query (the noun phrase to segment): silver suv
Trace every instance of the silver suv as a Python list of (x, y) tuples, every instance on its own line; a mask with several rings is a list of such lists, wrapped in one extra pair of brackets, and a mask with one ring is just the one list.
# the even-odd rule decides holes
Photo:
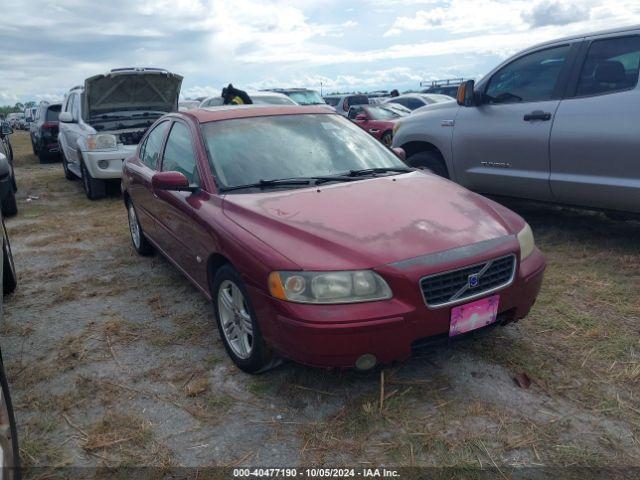
[(67, 179), (81, 178), (87, 197), (93, 200), (106, 196), (106, 180), (120, 178), (123, 160), (134, 153), (140, 140), (148, 128), (165, 113), (178, 110), (178, 98), (183, 77), (158, 68), (120, 68), (86, 79), (83, 86), (74, 87), (66, 94), (59, 117), (59, 141), (65, 175)]
[(640, 26), (571, 37), (531, 47), (505, 61), (476, 84), (471, 80), (460, 85), (457, 102), (435, 104), (424, 108), (398, 122), (393, 140), (393, 146), (405, 148), (408, 164), (428, 168), (473, 190), (488, 194), (518, 197), (607, 210), (640, 213), (640, 137), (637, 126), (640, 122), (640, 89), (638, 82), (640, 59)]

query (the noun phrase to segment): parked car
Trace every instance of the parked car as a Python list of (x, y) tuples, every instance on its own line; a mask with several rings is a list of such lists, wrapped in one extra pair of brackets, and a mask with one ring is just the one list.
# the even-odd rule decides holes
[(411, 93), (413, 94), (404, 94), (396, 97), (392, 97), (384, 101), (384, 105), (391, 103), (401, 105), (410, 110), (413, 111), (419, 108), (437, 103), (448, 102), (455, 103), (453, 99), (447, 95), (435, 94)]
[(350, 108), (348, 115), (349, 119), (387, 146), (391, 146), (393, 133), (393, 128), (397, 120), (407, 113), (401, 113), (396, 110), (387, 108), (382, 105), (357, 105)]
[(33, 153), (39, 157), (40, 163), (44, 163), (54, 156), (58, 157), (60, 150), (58, 141), (59, 125), (58, 118), (62, 107), (62, 103), (51, 103), (44, 101), (39, 104), (36, 110), (30, 129), (30, 134)]
[(324, 101), (335, 109), (336, 112), (344, 116), (347, 116), (350, 108), (356, 105), (366, 105), (370, 104), (368, 96), (364, 94), (346, 94), (342, 95), (327, 95), (323, 97)]
[[(19, 446), (16, 425), (10, 392), (1, 351), (0, 354), (0, 457), (1, 461), (0, 468), (2, 479), (21, 480)], [(13, 293), (17, 286), (17, 278), (9, 239), (2, 215), (0, 215), (0, 222), (2, 226), (2, 254), (0, 258), (2, 289), (3, 295)], [(0, 172), (0, 181), (6, 180), (6, 173)], [(3, 309), (0, 303), (0, 319), (2, 321)]]
[(12, 166), (13, 164), (13, 153), (12, 146), (10, 140), (10, 136), (13, 132), (13, 129), (8, 121), (2, 120), (4, 121), (0, 121), (0, 153), (3, 153), (8, 159)]
[(20, 122), (24, 115), (23, 113), (19, 112), (14, 112), (7, 115), (7, 121), (9, 122), (11, 127), (16, 130), (20, 128)]
[(87, 198), (94, 200), (105, 197), (107, 180), (120, 178), (124, 159), (135, 152), (137, 145), (149, 126), (165, 113), (178, 110), (178, 98), (183, 77), (158, 68), (120, 68), (86, 79), (83, 87), (75, 87), (66, 94), (59, 118), (59, 140), (66, 179), (81, 178)]
[(640, 118), (640, 88), (637, 81), (640, 58), (640, 28), (635, 27), (570, 37), (534, 46), (510, 58), (493, 70), (477, 84), (471, 80), (461, 86), (457, 103), (437, 104), (421, 113), (415, 113), (399, 122), (393, 144), (407, 150), (408, 164), (424, 167), (478, 192), (623, 212), (640, 213), (640, 166), (637, 155), (640, 139), (635, 128)]
[[(254, 104), (259, 105), (296, 105), (296, 103), (288, 96), (281, 93), (261, 91), (246, 91)], [(220, 96), (212, 96), (204, 99), (200, 104), (200, 108), (214, 107), (223, 105), (223, 98)]]
[(25, 126), (25, 130), (30, 130), (31, 122), (32, 124), (35, 115), (36, 107), (25, 107), (24, 112), (25, 117), (24, 124)]
[(183, 100), (178, 102), (178, 110), (181, 111), (197, 108), (198, 108), (201, 102), (196, 100)]
[(317, 91), (304, 88), (276, 88), (274, 89), (268, 89), (262, 91), (269, 91), (283, 94), (290, 98), (298, 105), (325, 105), (326, 103)]
[(432, 94), (440, 94), (448, 96), (452, 98), (456, 98), (457, 94), (458, 88), (465, 80), (464, 78), (452, 78), (454, 79), (435, 80), (431, 82), (429, 87), (421, 91), (421, 93)]
[(502, 324), (523, 318), (533, 304), (541, 284), (545, 262), (534, 241), (531, 229), (519, 216), (496, 203), (427, 172), (408, 168), (394, 153), (345, 118), (323, 107), (271, 106), (247, 106), (230, 109), (202, 109), (165, 115), (149, 129), (135, 154), (124, 162), (123, 197), (128, 213), (133, 248), (139, 253), (163, 252), (213, 303), (215, 316), (226, 351), (241, 370), (254, 373), (272, 364), (278, 355), (309, 365), (366, 369), (410, 356), (412, 343), (426, 337), (456, 334), (496, 322)]
[(8, 217), (17, 214), (17, 204), (15, 196), (17, 189), (17, 184), (13, 167), (11, 146), (9, 140), (9, 136), (13, 131), (7, 122), (2, 122), (0, 132), (0, 209), (4, 217)]

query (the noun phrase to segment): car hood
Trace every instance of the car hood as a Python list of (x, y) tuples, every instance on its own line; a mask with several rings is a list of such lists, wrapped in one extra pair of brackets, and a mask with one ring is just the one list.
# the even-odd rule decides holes
[(492, 239), (513, 233), (506, 222), (490, 205), (488, 200), (457, 185), (434, 175), (420, 172), (382, 177), (321, 187), (252, 194), (229, 194), (225, 196), (224, 211), (229, 218), (305, 270), (331, 270), (368, 268)]
[(113, 72), (94, 76), (85, 80), (84, 95), (89, 119), (101, 114), (119, 111), (156, 111), (167, 112), (176, 111), (178, 107), (178, 99), (183, 77), (166, 71), (142, 71)]

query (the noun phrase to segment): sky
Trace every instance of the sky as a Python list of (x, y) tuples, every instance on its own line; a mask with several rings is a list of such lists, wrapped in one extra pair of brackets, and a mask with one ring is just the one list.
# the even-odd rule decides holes
[(246, 89), (300, 86), (331, 92), (338, 91), (365, 91), (396, 88), (400, 90), (417, 89), (421, 81), (456, 77), (479, 78), (510, 55), (533, 44), (563, 36), (640, 23), (640, 0), (627, 0), (290, 0), (286, 1), (238, 0), (100, 0), (0, 0), (0, 95), (0, 105), (28, 101), (61, 99), (65, 92), (88, 77), (118, 67), (141, 66), (161, 67), (184, 76), (181, 98), (218, 94), (227, 83)]

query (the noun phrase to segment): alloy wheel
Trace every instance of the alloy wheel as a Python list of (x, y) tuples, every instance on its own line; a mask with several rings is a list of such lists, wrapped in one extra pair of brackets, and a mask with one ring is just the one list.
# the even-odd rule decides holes
[(140, 228), (135, 211), (132, 203), (129, 203), (128, 212), (129, 224), (132, 241), (136, 249), (140, 249), (141, 243), (141, 235)]
[(246, 359), (250, 357), (253, 349), (253, 323), (243, 293), (235, 283), (230, 280), (226, 280), (221, 283), (218, 292), (217, 299), (218, 311), (223, 332), (228, 344), (235, 355), (242, 359)]

